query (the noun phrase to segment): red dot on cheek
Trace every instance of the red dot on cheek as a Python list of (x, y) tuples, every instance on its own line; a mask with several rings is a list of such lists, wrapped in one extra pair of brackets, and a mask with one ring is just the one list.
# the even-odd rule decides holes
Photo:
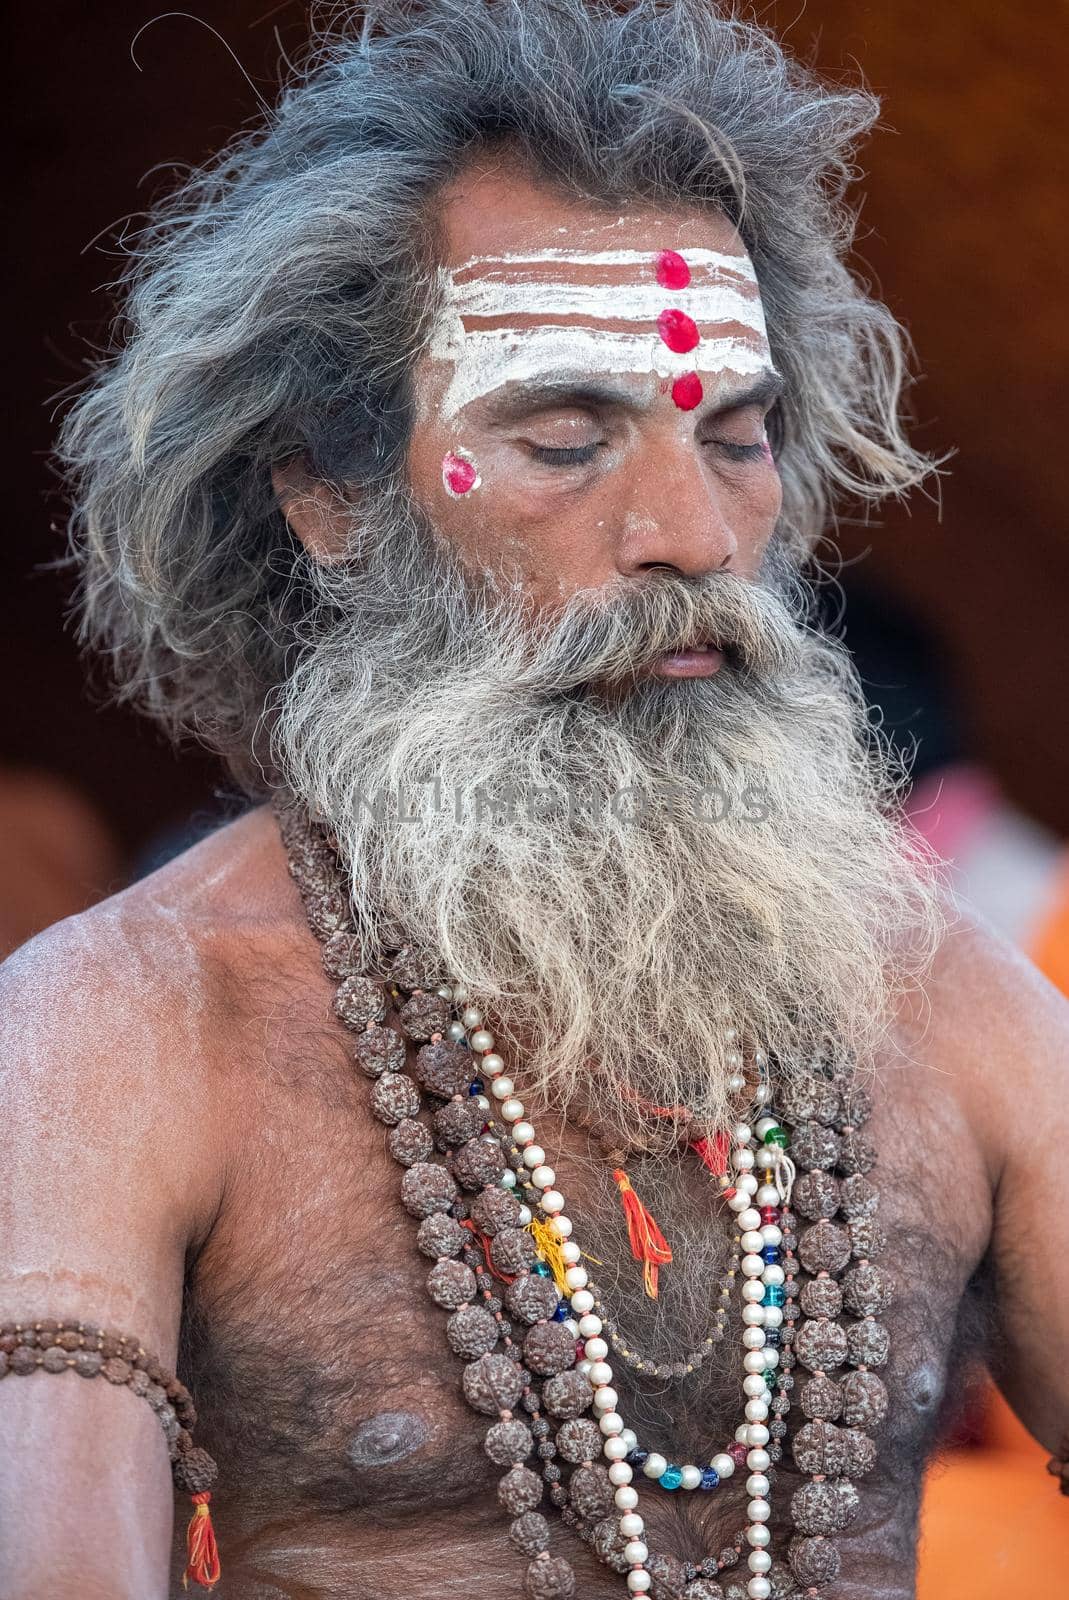
[(450, 451), (443, 459), (442, 472), (444, 485), (449, 493), (454, 496), (466, 495), (478, 484), (478, 473), (474, 463), (470, 460)]
[(684, 411), (694, 410), (701, 402), (703, 397), (703, 387), (697, 373), (691, 372), (682, 375), (673, 382), (671, 392), (673, 401), (678, 408)]
[(658, 331), (663, 342), (675, 353), (685, 353), (695, 348), (699, 342), (699, 334), (695, 322), (689, 315), (675, 308), (662, 310), (657, 319)]
[(656, 275), (658, 283), (663, 287), (675, 290), (687, 287), (691, 279), (690, 269), (684, 258), (677, 251), (665, 250), (656, 257)]

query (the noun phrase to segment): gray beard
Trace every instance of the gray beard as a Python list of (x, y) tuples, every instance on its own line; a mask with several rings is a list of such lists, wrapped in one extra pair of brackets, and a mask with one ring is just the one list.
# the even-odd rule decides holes
[[(758, 583), (719, 573), (698, 581), (661, 573), (625, 589), (575, 595), (553, 618), (530, 616), (521, 596), (465, 574), (399, 485), (392, 483), (362, 507), (346, 562), (308, 568), (323, 600), (317, 625), (277, 705), (276, 750), (280, 775), (335, 832), (350, 880), (354, 915), (372, 965), (400, 943), (416, 943), (485, 1012), (526, 1104), (580, 1119), (623, 1147), (664, 1145), (664, 1121), (644, 1115), (641, 1103), (688, 1106), (710, 1127), (727, 1126), (740, 1115), (732, 1080), (757, 1044), (770, 1052), (779, 1083), (799, 1075), (824, 1042), (870, 1063), (886, 1036), (897, 997), (923, 979), (944, 929), (934, 868), (910, 844), (895, 815), (904, 775), (870, 728), (857, 674), (843, 646), (807, 626), (808, 590), (775, 543)], [(668, 683), (639, 676), (656, 657), (701, 637), (722, 641), (728, 660), (711, 679)]]

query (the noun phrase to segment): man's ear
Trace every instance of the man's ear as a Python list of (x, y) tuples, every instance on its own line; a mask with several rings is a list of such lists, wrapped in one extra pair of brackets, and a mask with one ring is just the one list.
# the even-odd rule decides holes
[(279, 505), (292, 531), (314, 559), (328, 564), (342, 557), (352, 523), (352, 509), (342, 498), (337, 488), (310, 475), (303, 455), (272, 467), (272, 482)]

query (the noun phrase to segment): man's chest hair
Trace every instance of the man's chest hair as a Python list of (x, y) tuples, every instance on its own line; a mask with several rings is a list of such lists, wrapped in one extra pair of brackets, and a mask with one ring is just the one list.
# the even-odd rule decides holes
[[(460, 1396), (461, 1363), (447, 1349), (442, 1314), (423, 1288), (431, 1263), (415, 1249), (415, 1223), (401, 1209), (396, 1168), (384, 1149), (384, 1131), (366, 1115), (367, 1094), (330, 1023), (297, 1030), (289, 1003), (275, 1006), (274, 1057), (230, 1206), (186, 1275), (179, 1371), (192, 1390), (201, 1416), (200, 1430), (229, 1482), (255, 1484), (257, 1495), (293, 1493), (327, 1511), (376, 1506), (376, 1515), (403, 1514), (494, 1491), (495, 1473), (481, 1450), (482, 1427)], [(958, 1226), (963, 1196), (939, 1185), (934, 1153), (913, 1139), (877, 1170), (887, 1247), (881, 1258), (899, 1287), (886, 1321), (892, 1336), (891, 1362), (883, 1373), (892, 1398), (876, 1475), (867, 1482), (867, 1499), (878, 1499), (881, 1485), (913, 1483), (992, 1335), (990, 1283)], [(737, 1372), (714, 1358), (696, 1375), (656, 1384), (621, 1376), (629, 1410), (653, 1447), (695, 1459), (725, 1447), (739, 1403)], [(620, 1301), (623, 1332), (629, 1330), (626, 1296)]]

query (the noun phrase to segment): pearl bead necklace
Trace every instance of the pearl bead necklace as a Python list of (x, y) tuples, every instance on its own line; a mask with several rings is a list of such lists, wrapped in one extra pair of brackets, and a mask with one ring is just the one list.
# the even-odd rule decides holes
[[(746, 1447), (745, 1463), (749, 1471), (746, 1541), (750, 1546), (748, 1595), (759, 1600), (772, 1592), (765, 1574), (769, 1569), (770, 1467), (768, 1417), (772, 1395), (769, 1369), (778, 1363), (778, 1352), (765, 1348), (764, 1311), (753, 1290), (744, 1289), (743, 1361), (746, 1422), (738, 1429), (737, 1442)], [(649, 1553), (641, 1537), (644, 1527), (633, 1482), (635, 1469), (618, 1445), (624, 1422), (616, 1409), (617, 1395), (611, 1386), (612, 1372), (603, 1340), (587, 1341), (586, 1351), (595, 1358), (586, 1374), (594, 1390), (594, 1406), (605, 1441), (603, 1451), (609, 1463), (610, 1479), (616, 1486), (615, 1502), (622, 1513), (619, 1524), (621, 1535), (628, 1541), (624, 1552), (634, 1564), (627, 1578), (630, 1592), (642, 1594), (650, 1587), (650, 1575), (643, 1565)], [(737, 1171), (735, 1209), (747, 1212), (749, 1198), (769, 1199), (748, 1174), (754, 1159), (750, 1127), (741, 1124), (735, 1131), (736, 1146), (732, 1158)], [(658, 1453), (649, 1453), (642, 1465), (643, 1475), (670, 1488), (699, 1488), (705, 1475), (698, 1466), (673, 1467)], [(751, 1250), (743, 1259), (747, 1285), (761, 1283), (763, 1290), (782, 1287), (783, 1275), (777, 1261), (765, 1258), (776, 1252), (762, 1241), (763, 1256)], [(723, 1451), (709, 1465), (716, 1482), (735, 1473), (735, 1456)]]
[[(625, 1428), (621, 1436), (629, 1446), (627, 1458), (631, 1465), (640, 1467), (646, 1477), (664, 1490), (713, 1490), (723, 1480), (733, 1475), (739, 1462), (727, 1449), (717, 1453), (704, 1465), (690, 1463), (675, 1465), (657, 1452), (642, 1449), (633, 1430)], [(598, 1355), (609, 1330), (606, 1326), (593, 1282), (586, 1285), (595, 1296), (593, 1311), (573, 1326), (581, 1335), (594, 1334), (598, 1342), (592, 1354)], [(779, 1352), (770, 1348), (766, 1357), (750, 1361), (751, 1370), (745, 1380), (747, 1397), (760, 1396), (766, 1386), (754, 1374), (779, 1365)], [(748, 1238), (747, 1247), (753, 1251), (780, 1244), (782, 1234), (769, 1217), (760, 1235)], [(630, 1365), (658, 1376), (681, 1376), (695, 1368), (685, 1367), (683, 1373), (675, 1374), (667, 1367), (648, 1362), (630, 1361)], [(616, 1398), (616, 1390), (608, 1389), (595, 1395), (594, 1407), (599, 1413), (612, 1405)], [(769, 1330), (782, 1324), (782, 1310), (770, 1304), (765, 1309), (765, 1325)], [(736, 1249), (726, 1277), (735, 1280), (741, 1250)], [(752, 1305), (744, 1306), (744, 1321), (756, 1321)], [(736, 1432), (735, 1444), (745, 1437), (747, 1424)], [(579, 1370), (589, 1373), (590, 1360), (584, 1359), (579, 1365)], [(730, 1178), (723, 1176), (720, 1187), (730, 1189)], [(766, 1118), (765, 1123), (775, 1127), (774, 1119)], [(736, 1244), (741, 1245), (741, 1237), (736, 1234)], [(590, 1351), (591, 1340), (584, 1349)], [(521, 1185), (528, 1187), (521, 1176)]]
[[(756, 1100), (767, 1109), (754, 1130), (744, 1122), (735, 1127), (731, 1157), (735, 1181), (724, 1175), (721, 1187), (742, 1231), (743, 1315), (743, 1383), (746, 1421), (737, 1430), (735, 1443), (746, 1448), (748, 1506), (744, 1538), (749, 1545), (749, 1600), (769, 1600), (771, 1488), (768, 1420), (778, 1351), (767, 1343), (767, 1332), (782, 1323), (784, 1271), (779, 1262), (780, 1228), (762, 1219), (762, 1210), (776, 1209), (788, 1202), (794, 1169), (783, 1151), (787, 1139), (768, 1109), (771, 1096), (766, 1082)], [(615, 1503), (630, 1569), (625, 1580), (630, 1594), (643, 1595), (654, 1582), (645, 1564), (649, 1555), (630, 1456), (638, 1442), (620, 1414), (603, 1322), (596, 1312), (594, 1296), (561, 1192), (511, 1077), (478, 1008), (468, 1007), (448, 1032), (457, 1041), (467, 1036), (471, 1050), (482, 1057), (480, 1067), (529, 1175), (525, 1182), (560, 1249), (569, 1301), (585, 1351), (579, 1367), (590, 1383)], [(674, 1477), (665, 1487), (698, 1488), (704, 1471), (693, 1464), (673, 1470), (665, 1458), (651, 1451), (642, 1466), (643, 1476), (660, 1482), (671, 1469)], [(736, 1458), (726, 1451), (714, 1456), (709, 1469), (717, 1474), (717, 1482), (734, 1474)], [(457, 989), (443, 986), (441, 996), (462, 1003), (464, 996)], [(753, 1169), (763, 1165), (766, 1182), (760, 1183)]]
[[(742, 1254), (740, 1233), (736, 1232), (732, 1240), (727, 1265), (719, 1284), (713, 1326), (697, 1349), (687, 1354), (682, 1361), (672, 1363), (655, 1361), (630, 1348), (616, 1327), (594, 1281), (588, 1280), (588, 1287), (594, 1297), (593, 1314), (601, 1319), (603, 1335), (627, 1366), (644, 1376), (667, 1380), (683, 1378), (700, 1369), (709, 1353), (725, 1335), (725, 1321)], [(490, 1102), (481, 1092), (483, 1085), (477, 1078), (471, 1092), (488, 1117), (487, 1126), (505, 1150), (516, 1171), (503, 1174), (502, 1183), (514, 1189), (518, 1182), (532, 1204), (521, 1208), (521, 1225), (530, 1224), (539, 1197), (529, 1182), (530, 1174), (523, 1162), (521, 1150), (511, 1132), (499, 1129), (493, 1118)], [(721, 1188), (730, 1181), (723, 1178)]]

